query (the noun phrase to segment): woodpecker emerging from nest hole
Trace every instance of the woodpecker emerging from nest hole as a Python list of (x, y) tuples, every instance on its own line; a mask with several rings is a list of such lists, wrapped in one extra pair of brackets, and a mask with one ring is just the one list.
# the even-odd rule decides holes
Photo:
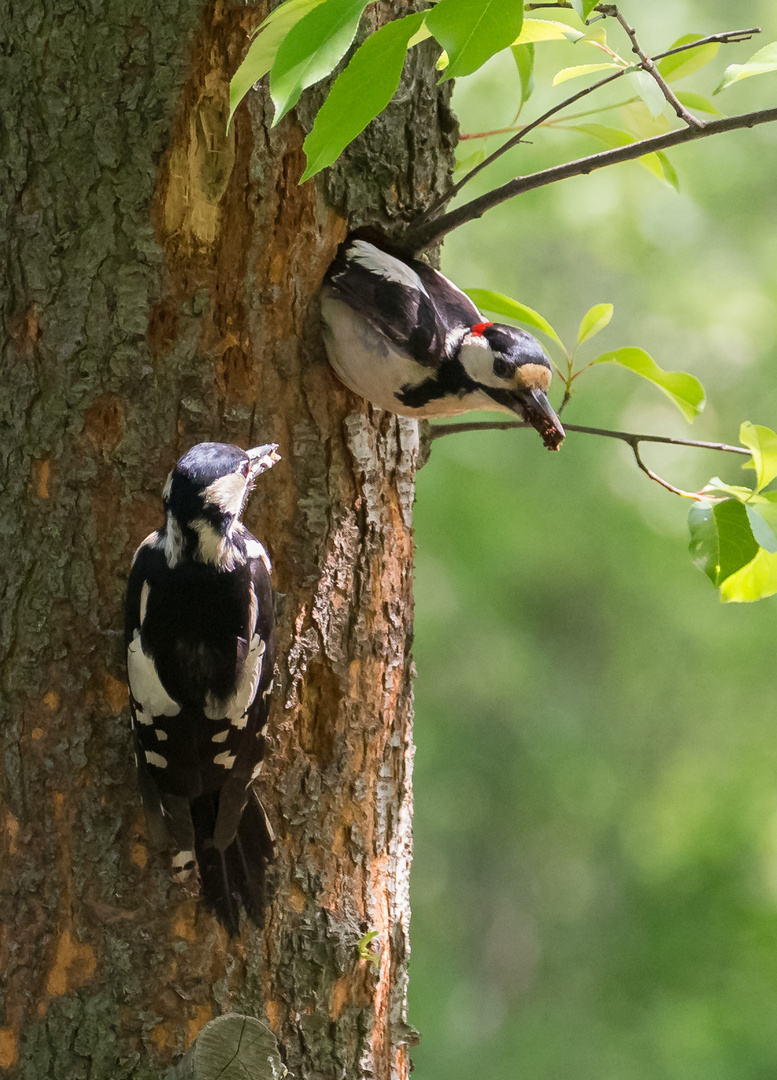
[(447, 417), (473, 409), (500, 410), (516, 414), (535, 428), (549, 449), (558, 450), (566, 434), (547, 397), (553, 369), (539, 341), (522, 329), (486, 321), (470, 299), (442, 274), (420, 261), (396, 257), (367, 240), (352, 237), (342, 244), (325, 277), (321, 293), (324, 339), (330, 363), (345, 384), (375, 405), (398, 414), (420, 418)]

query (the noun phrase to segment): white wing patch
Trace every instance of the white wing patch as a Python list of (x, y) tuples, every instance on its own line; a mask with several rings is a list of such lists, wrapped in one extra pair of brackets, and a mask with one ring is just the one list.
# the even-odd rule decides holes
[(214, 764), (222, 766), (226, 769), (231, 769), (236, 761), (236, 756), (228, 751), (222, 752), (224, 753), (219, 754), (214, 757)]
[(145, 619), (150, 591), (150, 583), (145, 581), (142, 587), (140, 601), (140, 625), (142, 629)]
[(147, 763), (160, 768), (166, 768), (168, 763), (166, 758), (156, 752), (148, 750), (144, 750), (144, 753)]
[(348, 257), (358, 263), (371, 272), (385, 279), (413, 289), (426, 295), (429, 295), (419, 276), (405, 263), (365, 241), (359, 240), (353, 242), (348, 250)]
[(133, 696), (141, 707), (138, 711), (138, 722), (149, 723), (141, 713), (153, 716), (174, 716), (180, 714), (181, 706), (167, 692), (162, 684), (153, 661), (142, 649), (139, 630), (135, 630), (133, 639), (128, 648), (127, 663), (130, 688)]
[(228, 737), (229, 733), (228, 728), (212, 736), (212, 742), (217, 743), (221, 743), (225, 742)]
[(207, 694), (204, 710), (206, 716), (210, 719), (227, 718), (238, 728), (244, 728), (247, 722), (246, 713), (255, 698), (261, 676), (266, 643), (258, 634), (253, 634), (247, 658), (240, 674), (235, 694), (226, 700), (216, 698), (211, 694)]

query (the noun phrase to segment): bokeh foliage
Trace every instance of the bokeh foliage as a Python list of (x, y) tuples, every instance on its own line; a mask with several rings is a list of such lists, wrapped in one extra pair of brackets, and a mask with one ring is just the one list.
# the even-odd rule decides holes
[[(777, 601), (726, 606), (687, 555), (686, 505), (639, 474), (626, 447), (571, 434), (560, 454), (547, 454), (532, 431), (458, 435), (438, 442), (419, 479), (417, 507), (417, 754), (411, 1018), (423, 1035), (414, 1055), (420, 1080), (529, 1077), (533, 1080), (762, 1080), (777, 1070), (777, 722), (772, 675)], [(571, 422), (737, 443), (740, 421), (777, 426), (777, 262), (774, 257), (776, 132), (769, 126), (679, 148), (671, 154), (681, 193), (632, 164), (530, 193), (456, 232), (446, 240), (442, 268), (461, 285), (505, 292), (541, 312), (569, 338), (591, 304), (613, 302), (614, 318), (601, 335), (601, 349), (639, 344), (666, 368), (690, 371), (702, 380), (710, 401), (691, 431), (655, 391), (606, 366), (587, 375), (564, 415)], [(681, 35), (764, 25), (763, 42), (777, 38), (771, 2), (657, 2), (623, 7), (647, 51), (665, 48)], [(516, 71), (499, 56), (457, 87), (455, 102), (465, 131), (497, 128), (514, 118)], [(732, 485), (754, 482), (738, 460), (698, 451), (643, 447), (650, 465), (683, 488), (697, 489), (716, 473)], [(590, 149), (580, 133), (540, 132), (475, 182), (480, 189)], [(566, 91), (547, 89), (555, 69), (583, 62), (571, 44), (537, 46), (537, 89), (521, 118), (529, 119)], [(777, 74), (735, 84), (714, 102), (729, 112), (761, 107), (773, 101)], [(751, 42), (722, 51), (693, 88), (710, 98), (728, 64), (747, 60), (759, 45)]]

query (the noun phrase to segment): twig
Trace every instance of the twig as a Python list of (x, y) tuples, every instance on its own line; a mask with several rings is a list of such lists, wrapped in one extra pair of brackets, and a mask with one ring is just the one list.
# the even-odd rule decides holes
[(645, 71), (655, 80), (667, 102), (671, 105), (678, 117), (691, 127), (701, 128), (705, 126), (704, 122), (699, 119), (684, 107), (658, 70), (653, 59), (647, 55), (638, 42), (635, 29), (631, 26), (617, 9), (615, 16), (632, 43), (632, 50), (639, 58), (641, 62), (641, 68)]
[[(634, 66), (629, 65), (587, 87), (558, 104), (534, 121), (520, 129), (517, 133), (470, 170), (442, 196), (435, 201), (416, 222), (418, 227), (436, 216), (437, 212), (461, 191), (463, 187), (482, 171), (523, 140), (528, 133), (544, 123), (552, 116), (611, 82), (634, 70)], [(655, 56), (652, 61), (658, 60), (709, 44), (720, 43), (736, 43), (750, 39), (753, 35), (761, 33), (761, 27), (744, 29), (709, 35), (694, 42), (675, 47)], [(527, 6), (527, 10), (542, 7), (571, 7), (571, 4), (535, 4)]]
[(687, 127), (584, 157), (522, 177), (518, 177), (466, 203), (430, 222), (421, 222), (407, 231), (403, 238), (403, 247), (409, 252), (416, 252), (432, 245), (454, 229), (481, 216), (488, 210), (524, 192), (545, 186), (573, 176), (586, 175), (593, 171), (623, 162), (634, 160), (647, 154), (713, 135), (777, 121), (777, 107), (711, 121), (702, 128)]
[[(644, 462), (638, 449), (642, 442), (707, 449), (750, 456), (752, 452), (745, 448), (723, 443), (681, 439), (670, 437), (632, 433), (577, 425), (565, 424), (565, 431), (587, 434), (616, 439), (629, 445), (639, 468), (652, 480), (671, 492), (679, 496), (697, 501), (709, 498), (708, 493), (686, 491), (671, 484), (649, 468)], [(446, 435), (482, 430), (502, 430), (527, 428), (531, 426), (523, 421), (503, 421), (471, 422), (431, 425), (428, 438), (429, 443)]]

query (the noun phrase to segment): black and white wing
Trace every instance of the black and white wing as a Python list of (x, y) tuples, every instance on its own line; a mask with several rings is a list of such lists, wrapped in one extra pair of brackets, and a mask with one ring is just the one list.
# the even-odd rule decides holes
[(365, 319), (390, 342), (394, 349), (424, 366), (435, 366), (442, 357), (445, 345), (445, 326), (441, 323), (435, 306), (422, 279), (412, 266), (364, 240), (355, 239), (345, 242), (340, 248), (324, 279), (324, 290), (343, 302)]

